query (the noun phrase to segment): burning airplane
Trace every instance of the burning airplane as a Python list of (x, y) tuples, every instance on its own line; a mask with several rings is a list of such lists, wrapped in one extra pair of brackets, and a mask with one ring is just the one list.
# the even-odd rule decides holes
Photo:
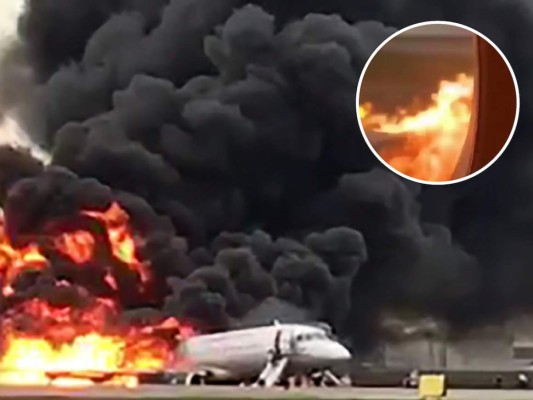
[[(76, 337), (93, 344), (93, 336), (124, 340), (119, 349), (137, 349), (130, 344), (137, 335), (150, 340), (162, 332), (148, 329), (164, 320), (131, 323), (121, 317), (150, 305), (204, 332), (204, 327), (224, 330), (272, 297), (327, 322), (357, 351), (368, 351), (382, 338), (380, 324), (384, 312), (407, 309), (447, 321), (456, 332), (483, 323), (487, 315), (499, 317), (530, 306), (529, 249), (521, 229), (529, 210), (527, 199), (516, 204), (514, 192), (528, 193), (528, 183), (518, 178), (530, 156), (517, 163), (455, 207), (455, 193), (438, 193), (439, 208), (395, 175), (381, 170), (354, 130), (353, 96), (363, 65), (374, 48), (401, 26), (418, 17), (410, 6), (405, 13), (397, 7), (356, 2), (320, 7), (326, 14), (306, 14), (317, 9), (309, 2), (263, 7), (232, 1), (190, 1), (114, 2), (74, 1), (69, 8), (53, 1), (29, 0), (23, 16), (19, 42), (36, 83), (27, 112), (18, 114), (21, 128), (50, 155), (50, 164), (71, 172), (76, 178), (41, 176), (41, 166), (28, 154), (16, 154), (0, 149), (0, 201), (6, 212), (4, 288), (0, 317), (13, 331), (13, 341), (3, 340), (4, 373), (22, 373), (23, 367), (12, 362), (18, 338), (41, 340), (43, 354), (62, 355), (77, 347)], [(507, 18), (509, 24), (483, 24), (487, 34), (499, 37), (513, 62), (528, 61), (527, 47), (505, 37), (528, 38), (529, 25), (519, 7), (501, 1), (488, 11)], [(109, 245), (109, 227), (89, 213), (107, 214), (113, 204), (94, 205), (111, 192), (130, 219), (128, 228), (135, 247)], [(69, 363), (78, 366), (78, 376), (93, 376), (92, 369), (135, 370), (130, 361), (116, 361), (110, 368), (74, 362), (46, 363), (47, 375), (60, 375)], [(467, 21), (485, 13), (487, 6), (461, 7), (448, 3), (434, 12)], [(151, 213), (167, 220), (169, 229), (160, 235), (131, 229), (131, 223), (153, 223)], [(27, 177), (34, 177), (29, 196), (7, 197)], [(158, 282), (156, 293), (170, 300), (150, 301), (154, 280), (173, 279), (171, 287)], [(496, 187), (502, 201), (485, 207), (486, 191)], [(500, 107), (516, 108), (498, 93), (485, 97)], [(264, 312), (265, 319), (277, 318), (279, 305)], [(523, 62), (519, 68), (526, 85), (528, 69)], [(94, 324), (88, 314), (108, 315)], [(37, 381), (45, 381), (46, 373), (38, 370)], [(58, 338), (48, 333), (71, 330)], [(132, 263), (124, 261), (129, 253), (137, 257)], [(14, 310), (31, 311), (25, 319)], [(492, 115), (491, 104), (479, 108)], [(363, 10), (375, 9), (374, 17)], [(449, 76), (439, 68), (438, 76)]]
[[(0, 317), (0, 384), (61, 385), (83, 385), (98, 381), (131, 386), (138, 384), (137, 373), (162, 370), (176, 362), (175, 348), (181, 338), (192, 334), (192, 330), (172, 317), (147, 325), (129, 323), (123, 319), (119, 292), (128, 284), (136, 285), (125, 289), (146, 296), (152, 279), (148, 263), (139, 260), (136, 254), (138, 240), (130, 227), (128, 213), (117, 203), (113, 203), (105, 210), (83, 210), (79, 216), (78, 223), (57, 220), (44, 227), (39, 235), (20, 239), (23, 244), (16, 246), (8, 236), (9, 226), (3, 218), (0, 230), (0, 275), (2, 282), (2, 313)], [(95, 293), (75, 279), (76, 274), (104, 282), (107, 287), (105, 293)], [(27, 290), (28, 283), (37, 279), (40, 283)]]

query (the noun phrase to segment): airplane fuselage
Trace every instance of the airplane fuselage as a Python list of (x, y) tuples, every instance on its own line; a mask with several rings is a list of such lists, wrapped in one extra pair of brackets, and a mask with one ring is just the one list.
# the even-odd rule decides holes
[(265, 367), (269, 361), (269, 354), (277, 340), (277, 346), (282, 356), (287, 358), (287, 364), (284, 373), (289, 375), (307, 373), (312, 370), (317, 370), (328, 368), (337, 363), (350, 358), (350, 353), (346, 348), (329, 336), (323, 329), (312, 326), (293, 324), (282, 324), (227, 332), (193, 337), (184, 342), (179, 349), (179, 355), (186, 360), (190, 372), (201, 371), (208, 373), (210, 380), (238, 379), (244, 380), (258, 376)]

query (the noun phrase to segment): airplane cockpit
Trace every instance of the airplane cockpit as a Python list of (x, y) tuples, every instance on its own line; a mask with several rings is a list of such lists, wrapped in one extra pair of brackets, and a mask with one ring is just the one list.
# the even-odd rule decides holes
[(330, 337), (325, 333), (327, 332), (310, 332), (312, 333), (308, 333), (300, 334), (296, 335), (295, 339), (298, 343), (299, 342), (324, 339), (330, 339)]
[(314, 323), (310, 323), (306, 325), (316, 328), (318, 328), (323, 331), (327, 338), (331, 339), (332, 340), (337, 340), (336, 336), (334, 335), (332, 327), (328, 324), (323, 322), (316, 322)]

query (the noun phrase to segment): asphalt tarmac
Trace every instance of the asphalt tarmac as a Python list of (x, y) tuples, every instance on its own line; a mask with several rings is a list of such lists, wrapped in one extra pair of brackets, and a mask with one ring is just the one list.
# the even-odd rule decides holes
[[(287, 399), (294, 398), (303, 399), (307, 398), (324, 399), (381, 400), (413, 400), (418, 399), (417, 391), (412, 389), (380, 388), (358, 388), (354, 387), (340, 388), (302, 388), (286, 390), (281, 388), (264, 389), (260, 388), (243, 388), (232, 386), (206, 386), (198, 387), (151, 385), (142, 385), (131, 389), (118, 387), (95, 386), (83, 388), (25, 387), (0, 387), (0, 399), (30, 399), (34, 400), (50, 398), (57, 399), (126, 399), (178, 399), (182, 398), (193, 399), (207, 398), (240, 399)], [(457, 400), (533, 400), (533, 391), (519, 390), (450, 390), (446, 399)]]

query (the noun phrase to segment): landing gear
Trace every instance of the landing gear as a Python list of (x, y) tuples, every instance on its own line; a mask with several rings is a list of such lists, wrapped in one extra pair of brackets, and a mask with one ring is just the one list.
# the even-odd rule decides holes
[(294, 386), (297, 387), (302, 387), (304, 383), (304, 377), (301, 375), (296, 375), (294, 378)]
[(344, 382), (340, 379), (328, 369), (323, 370), (314, 370), (308, 375), (309, 379), (313, 385), (317, 387), (334, 386), (343, 386)]
[(185, 383), (186, 386), (199, 385), (205, 385), (208, 377), (208, 374), (204, 373), (195, 373), (187, 376)]
[(313, 386), (318, 387), (324, 386), (325, 380), (324, 372), (322, 371), (313, 371), (310, 375), (310, 379), (313, 385)]
[(288, 379), (282, 379), (279, 383), (281, 387), (287, 390), (290, 389), (291, 385), (290, 384), (290, 380)]

